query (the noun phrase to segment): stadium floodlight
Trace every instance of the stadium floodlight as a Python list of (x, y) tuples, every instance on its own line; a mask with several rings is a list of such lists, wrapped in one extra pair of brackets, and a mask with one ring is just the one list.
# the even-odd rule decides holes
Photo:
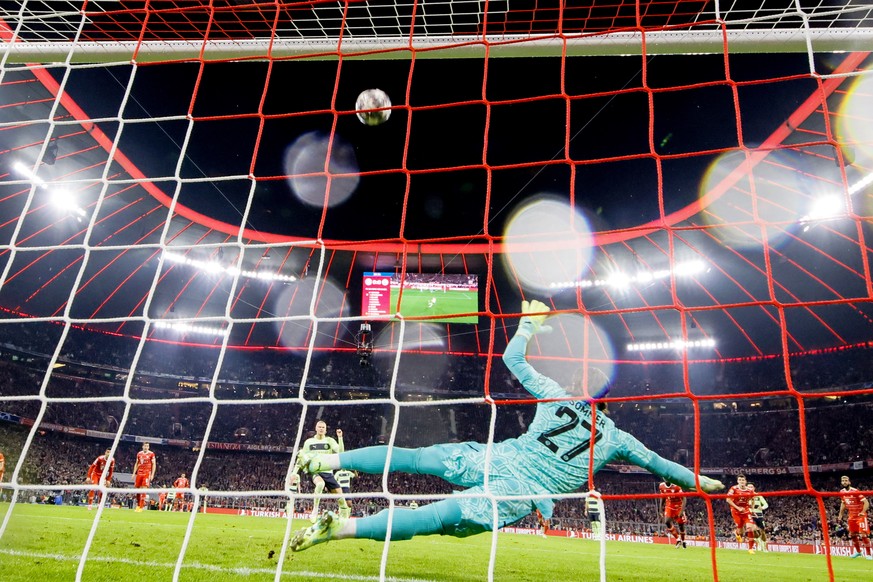
[(53, 205), (77, 218), (81, 222), (87, 214), (85, 210), (77, 205), (73, 197), (72, 193), (66, 190), (55, 190), (51, 192)]
[(871, 172), (850, 187), (849, 186), (848, 192), (850, 196), (853, 195), (873, 183), (873, 172)]
[[(798, 221), (803, 225), (803, 232), (809, 231), (813, 223), (822, 222), (839, 218), (845, 216), (847, 210), (844, 203), (844, 199), (842, 195), (834, 194), (827, 194), (813, 200), (809, 212)], [(873, 183), (873, 171), (853, 184), (848, 189), (848, 193), (851, 197)]]
[(193, 324), (185, 322), (175, 322), (157, 321), (153, 324), (156, 329), (177, 331), (183, 333), (192, 333), (204, 335), (208, 335), (226, 337), (229, 333), (229, 328), (222, 328), (222, 327)]
[(717, 345), (715, 339), (711, 338), (702, 338), (704, 339), (643, 342), (631, 343), (627, 344), (626, 351), (648, 351), (669, 350), (684, 351), (694, 348), (713, 348)]
[(705, 265), (703, 261), (699, 260), (692, 260), (688, 261), (677, 262), (673, 269), (673, 273), (679, 276), (691, 276), (695, 274), (703, 272), (705, 269)]
[(221, 274), (225, 274), (266, 281), (289, 282), (293, 282), (298, 280), (296, 276), (273, 273), (265, 271), (241, 270), (235, 266), (229, 266), (225, 267), (216, 261), (205, 261), (191, 258), (181, 253), (170, 251), (164, 251), (163, 256), (165, 260), (194, 267), (214, 275)]
[(836, 218), (845, 213), (845, 207), (840, 196), (834, 194), (830, 194), (815, 199), (808, 213), (801, 220), (802, 224), (815, 221), (822, 221)]
[(49, 182), (48, 183), (37, 175), (28, 167), (23, 163), (18, 161), (13, 164), (13, 169), (37, 187), (46, 190), (50, 192), (52, 204), (58, 208), (69, 213), (81, 222), (87, 214), (85, 210), (77, 205), (73, 197), (72, 193), (64, 189), (57, 189), (49, 190)]
[(555, 282), (549, 286), (553, 289), (607, 287), (618, 290), (626, 289), (635, 284), (643, 285), (659, 279), (664, 279), (674, 275), (678, 278), (691, 277), (706, 270), (706, 266), (703, 260), (690, 260), (675, 263), (672, 268), (653, 270), (642, 270), (632, 274), (616, 271), (612, 273), (607, 277), (602, 279), (582, 279), (573, 281)]
[(45, 188), (47, 187), (47, 183), (33, 172), (30, 168), (20, 161), (17, 161), (12, 164), (14, 170), (36, 186)]

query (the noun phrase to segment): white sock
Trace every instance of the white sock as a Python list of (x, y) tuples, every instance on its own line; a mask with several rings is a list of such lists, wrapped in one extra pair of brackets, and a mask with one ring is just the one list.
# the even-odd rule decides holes
[[(323, 481), (316, 484), (314, 492), (316, 496), (320, 496), (324, 489), (325, 485)], [(317, 514), (320, 502), (320, 497), (315, 497), (313, 504), (313, 514)]]

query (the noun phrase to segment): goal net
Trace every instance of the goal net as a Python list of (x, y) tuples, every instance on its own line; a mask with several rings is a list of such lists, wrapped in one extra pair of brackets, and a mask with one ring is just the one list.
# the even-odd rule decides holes
[[(589, 396), (602, 395), (615, 422), (660, 455), (730, 485), (744, 472), (768, 500), (772, 549), (820, 554), (819, 573), (835, 578), (833, 556), (852, 551), (837, 534), (839, 475), (848, 474), (868, 495), (873, 471), (860, 421), (871, 413), (873, 317), (869, 244), (873, 171), (873, 2), (549, 2), (465, 0), (283, 2), (277, 0), (33, 1), (0, 3), (0, 446), (6, 466), (0, 478), (0, 554), (7, 569), (25, 570), (37, 558), (51, 558), (65, 577), (109, 576), (114, 562), (157, 568), (176, 579), (196, 570), (231, 578), (245, 571), (281, 577), (455, 579), (461, 558), (471, 579), (558, 576), (568, 565), (527, 564), (507, 536), (539, 532), (536, 515), (424, 565), (397, 542), (361, 547), (370, 559), (290, 555), (288, 540), (308, 519), (316, 495), (307, 476), (293, 486), (293, 459), (320, 419), (352, 449), (379, 444), (406, 448), (473, 441), (490, 445), (525, 432), (537, 405), (500, 360), (519, 323), (522, 300), (542, 299), (554, 313), (527, 353), (535, 369), (567, 386), (581, 369)], [(559, 495), (546, 537), (572, 537), (602, 580), (611, 543), (675, 544), (664, 528), (660, 478), (617, 458), (576, 493)], [(347, 496), (355, 517), (446, 499), (453, 486), (423, 475), (357, 475)], [(727, 550), (740, 549), (724, 496), (696, 491), (686, 494), (687, 543), (711, 549), (699, 572), (716, 580)], [(379, 125), (361, 123), (358, 96), (374, 88), (391, 98)], [(154, 480), (135, 491), (134, 463), (145, 442), (157, 456)], [(260, 515), (270, 525), (228, 533), (210, 515)], [(62, 541), (44, 542), (63, 515), (37, 513), (39, 503), (74, 506)], [(145, 494), (145, 508), (187, 510), (184, 517), (148, 513), (141, 521), (173, 532), (156, 534), (127, 517)], [(115, 463), (112, 481), (85, 482), (90, 464), (107, 449)], [(604, 537), (596, 535), (585, 511), (588, 498), (598, 501)], [(150, 550), (151, 559), (116, 547), (118, 540)], [(338, 496), (324, 495), (322, 509), (336, 509)]]

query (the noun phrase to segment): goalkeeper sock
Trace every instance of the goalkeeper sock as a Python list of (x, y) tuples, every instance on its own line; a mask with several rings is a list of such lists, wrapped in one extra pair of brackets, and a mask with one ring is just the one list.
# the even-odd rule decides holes
[[(370, 474), (378, 474), (384, 471), (388, 448), (387, 446), (372, 446), (341, 453), (339, 455), (339, 464), (342, 468)], [(403, 449), (395, 448), (394, 453), (392, 456), (392, 465), (396, 460), (397, 454)]]
[[(408, 540), (417, 535), (428, 535), (432, 534), (451, 535), (453, 531), (453, 527), (459, 524), (462, 518), (460, 507), (455, 499), (448, 499), (423, 506), (415, 510), (398, 508), (394, 510), (391, 531), (391, 541)], [(387, 538), (387, 528), (389, 521), (389, 510), (383, 510), (374, 516), (354, 520), (356, 529), (355, 538), (383, 541)]]
[[(413, 449), (394, 447), (391, 457), (389, 471), (399, 471), (408, 473), (433, 475), (443, 477), (448, 469), (443, 461), (444, 454), (439, 447), (430, 447)], [(388, 450), (388, 446), (372, 446), (346, 452), (339, 454), (339, 465), (344, 469), (354, 470), (370, 474), (379, 474), (384, 472)]]

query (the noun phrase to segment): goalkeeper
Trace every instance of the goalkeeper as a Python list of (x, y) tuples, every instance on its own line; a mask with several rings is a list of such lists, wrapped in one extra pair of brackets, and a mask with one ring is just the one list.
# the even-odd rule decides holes
[[(527, 361), (525, 355), (527, 345), (533, 335), (551, 329), (543, 327), (548, 307), (539, 301), (522, 303), (523, 316), (516, 334), (506, 348), (503, 359), (508, 368), (536, 399), (560, 399), (538, 404), (534, 420), (523, 435), (490, 446), (490, 467), (486, 467), (487, 445), (473, 442), (435, 445), (416, 449), (393, 448), (388, 471), (435, 475), (454, 485), (467, 488), (463, 496), (456, 496), (412, 510), (395, 507), (391, 527), (391, 540), (406, 540), (418, 535), (438, 534), (464, 537), (516, 523), (537, 508), (545, 519), (551, 519), (554, 501), (548, 496), (574, 492), (588, 481), (593, 421), (593, 472), (614, 461), (630, 462), (686, 489), (696, 490), (695, 473), (657, 455), (628, 433), (617, 428), (605, 414), (593, 412), (590, 402), (577, 399), (553, 380), (537, 372)], [(389, 510), (384, 510), (376, 515), (358, 519), (344, 519), (331, 512), (323, 513), (315, 524), (296, 533), (290, 544), (292, 551), (299, 551), (332, 539), (355, 538), (386, 540), (389, 523)], [(303, 471), (313, 474), (329, 470), (346, 469), (378, 475), (384, 471), (389, 450), (387, 446), (375, 446), (334, 454), (300, 453), (296, 462)], [(724, 489), (721, 481), (699, 476), (702, 491), (712, 492)], [(497, 501), (497, 520), (495, 525), (491, 496), (503, 498)]]

